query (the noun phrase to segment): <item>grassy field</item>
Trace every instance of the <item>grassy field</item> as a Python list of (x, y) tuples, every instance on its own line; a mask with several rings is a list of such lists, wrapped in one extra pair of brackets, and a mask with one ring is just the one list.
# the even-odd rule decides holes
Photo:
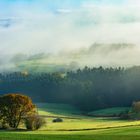
[[(47, 121), (47, 125), (45, 126), (41, 129), (37, 131), (28, 131), (24, 130), (14, 131), (1, 131), (0, 134), (0, 140), (24, 140), (22, 139), (31, 140), (139, 140), (140, 138), (140, 121), (127, 121), (119, 120), (116, 118), (102, 118), (83, 116), (79, 114), (82, 113), (75, 108), (71, 106), (67, 105), (59, 104), (61, 105), (55, 104), (40, 104), (42, 103), (36, 105), (39, 107), (39, 112)], [(64, 121), (60, 123), (53, 123), (52, 120), (57, 117), (61, 117)]]
[(0, 135), (0, 140), (20, 140), (24, 139), (29, 140), (138, 140), (140, 139), (140, 135), (139, 130), (140, 132), (140, 127), (138, 126), (134, 126), (130, 127), (119, 128), (105, 129), (100, 130), (84, 131), (78, 131), (74, 132), (64, 131), (52, 131), (54, 132), (46, 131), (39, 131), (29, 132), (24, 131), (14, 132), (1, 132)]
[(59, 116), (57, 115), (62, 116), (68, 116), (81, 115), (82, 112), (77, 109), (73, 106), (66, 104), (56, 104), (52, 103), (54, 104), (40, 103), (35, 104), (37, 105), (39, 114), (41, 115), (54, 116)]
[(97, 116), (116, 116), (123, 112), (129, 111), (131, 109), (128, 107), (116, 107), (114, 108), (104, 109), (91, 112), (87, 113), (90, 115)]

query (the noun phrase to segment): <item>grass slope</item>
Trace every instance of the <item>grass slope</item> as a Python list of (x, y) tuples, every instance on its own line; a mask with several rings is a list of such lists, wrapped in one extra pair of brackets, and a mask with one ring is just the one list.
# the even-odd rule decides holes
[[(84, 116), (80, 116), (81, 111), (79, 111), (74, 107), (69, 105), (63, 104), (44, 104), (40, 103), (36, 105), (39, 107), (39, 113), (46, 118), (48, 124), (41, 129), (37, 131), (28, 131), (24, 130), (16, 131), (0, 131), (0, 140), (24, 140), (22, 139), (31, 140), (139, 140), (140, 138), (140, 121), (124, 121), (111, 118), (100, 118)], [(52, 120), (56, 117), (62, 117), (64, 122), (60, 123), (52, 123)]]
[(35, 133), (39, 131), (29, 132), (1, 132), (0, 135), (0, 140), (20, 140), (24, 139), (29, 140), (139, 140), (140, 138), (140, 132), (139, 134), (140, 127), (129, 127), (125, 128), (112, 129), (106, 130), (108, 129), (101, 130), (81, 132), (82, 131), (74, 132), (68, 132), (68, 133), (64, 131), (55, 133), (54, 134), (50, 132), (45, 132)]
[(123, 112), (125, 112), (131, 109), (128, 107), (116, 107), (114, 108), (109, 108), (95, 111), (87, 113), (90, 115), (95, 116), (116, 116)]
[[(109, 118), (102, 117), (100, 118), (84, 116), (81, 115), (82, 112), (81, 112), (74, 107), (70, 105), (66, 104), (61, 104), (43, 103), (38, 103), (37, 105), (39, 114), (45, 117), (47, 121), (47, 126), (46, 126), (41, 130), (52, 131), (76, 131), (93, 130), (110, 128), (114, 128), (131, 126), (135, 126), (140, 125), (140, 121), (130, 121), (120, 120)], [(103, 112), (104, 114), (117, 112), (117, 113), (125, 110), (130, 108), (110, 108), (112, 109), (99, 110), (99, 112)], [(54, 123), (53, 124), (52, 119), (59, 117), (63, 119), (63, 122), (61, 123)]]
[(64, 116), (62, 117), (67, 116), (80, 115), (82, 112), (77, 109), (75, 109), (77, 108), (68, 104), (63, 104), (47, 103), (37, 103), (36, 106), (37, 104), (39, 114), (41, 115), (52, 116)]

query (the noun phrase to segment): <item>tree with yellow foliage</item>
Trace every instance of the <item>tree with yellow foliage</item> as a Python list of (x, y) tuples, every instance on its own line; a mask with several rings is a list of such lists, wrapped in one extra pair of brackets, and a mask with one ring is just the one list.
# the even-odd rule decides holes
[(18, 128), (19, 125), (22, 120), (23, 119), (29, 116), (37, 113), (36, 110), (36, 106), (33, 104), (31, 99), (27, 96), (26, 96), (19, 94), (6, 94), (8, 95), (1, 96), (0, 99), (0, 120), (5, 123), (9, 125), (10, 127), (14, 128)]

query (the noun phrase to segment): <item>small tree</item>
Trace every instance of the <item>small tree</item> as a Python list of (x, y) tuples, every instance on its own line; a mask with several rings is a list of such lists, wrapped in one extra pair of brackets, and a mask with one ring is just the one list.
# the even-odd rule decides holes
[(46, 123), (45, 119), (41, 118), (40, 116), (34, 115), (32, 116), (28, 116), (30, 117), (25, 118), (25, 125), (28, 130), (37, 130), (42, 127), (42, 126), (46, 124)]
[(9, 126), (13, 128), (17, 128), (23, 117), (25, 117), (31, 114), (35, 114), (36, 112), (36, 108), (34, 104), (33, 104), (31, 99), (27, 96), (26, 96), (19, 94), (9, 94), (5, 95), (1, 97), (0, 98), (0, 119), (4, 122), (6, 122)]

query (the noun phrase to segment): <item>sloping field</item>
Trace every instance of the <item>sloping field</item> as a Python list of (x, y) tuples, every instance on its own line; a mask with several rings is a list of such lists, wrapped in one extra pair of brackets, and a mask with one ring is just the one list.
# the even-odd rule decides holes
[(37, 104), (39, 114), (41, 115), (52, 116), (59, 116), (57, 115), (62, 116), (70, 116), (77, 115), (81, 115), (82, 112), (80, 111), (75, 107), (68, 104), (63, 104), (47, 103), (37, 103), (36, 106)]
[(122, 113), (130, 110), (130, 108), (128, 107), (117, 107), (113, 108), (109, 108), (95, 111), (87, 113), (89, 114), (87, 115), (96, 116), (117, 116)]
[[(93, 130), (100, 129), (124, 127), (131, 126), (136, 126), (140, 125), (140, 121), (130, 121), (120, 120), (115, 118), (101, 117), (94, 117), (84, 116), (80, 114), (83, 112), (81, 112), (74, 107), (66, 104), (47, 104), (39, 103), (36, 105), (40, 108), (38, 110), (40, 115), (44, 116), (46, 118), (47, 122), (47, 125), (41, 130), (52, 131), (80, 131)], [(118, 113), (125, 111), (130, 108), (108, 108), (110, 109), (100, 110), (99, 109), (99, 113), (110, 114), (115, 112)], [(55, 118), (59, 118), (58, 117), (63, 119), (63, 122), (61, 123), (54, 123), (51, 121)]]
[(134, 127), (130, 127), (113, 129), (109, 129), (86, 131), (71, 132), (61, 131), (53, 132), (47, 131), (43, 131), (25, 132), (1, 132), (0, 135), (0, 140), (24, 140), (22, 139), (31, 140), (139, 140), (140, 138), (140, 132), (139, 134), (140, 127), (136, 127), (136, 126)]
[[(83, 116), (79, 114), (82, 113), (75, 108), (71, 106), (63, 104), (44, 104), (40, 103), (36, 105), (39, 107), (38, 111), (45, 119), (46, 117), (47, 125), (45, 126), (41, 129), (37, 131), (27, 131), (23, 129), (24, 130), (14, 131), (0, 131), (0, 140), (24, 140), (22, 139), (31, 140), (139, 140), (140, 138), (140, 121), (129, 121), (119, 120), (115, 118), (107, 117), (93, 117)], [(59, 123), (54, 123), (53, 124), (52, 119), (59, 117), (63, 119), (63, 122)]]

